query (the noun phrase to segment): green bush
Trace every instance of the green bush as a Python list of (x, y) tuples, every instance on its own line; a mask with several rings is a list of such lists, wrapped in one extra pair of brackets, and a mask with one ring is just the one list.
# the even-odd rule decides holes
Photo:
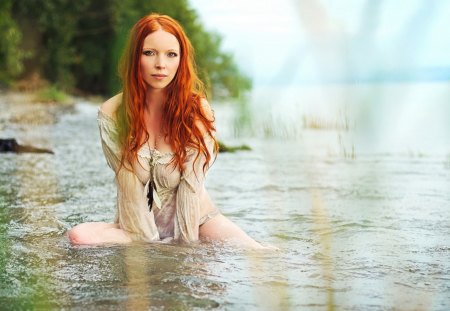
[(67, 103), (69, 98), (67, 94), (64, 92), (60, 90), (55, 86), (50, 86), (45, 88), (44, 88), (37, 92), (35, 96), (35, 101), (39, 102), (52, 103)]
[(19, 76), (24, 71), (23, 60), (27, 55), (27, 52), (20, 50), (20, 43), (22, 39), (22, 33), (12, 17), (11, 12), (12, 0), (3, 0), (0, 5), (0, 36), (1, 40), (0, 49), (0, 82), (8, 84), (15, 78)]

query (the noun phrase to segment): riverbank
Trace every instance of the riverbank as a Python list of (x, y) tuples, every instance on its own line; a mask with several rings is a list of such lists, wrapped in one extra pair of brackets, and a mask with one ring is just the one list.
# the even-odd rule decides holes
[(62, 113), (73, 111), (75, 102), (75, 98), (71, 97), (65, 103), (53, 102), (44, 102), (36, 100), (36, 93), (32, 92), (19, 92), (2, 90), (0, 93), (0, 107), (1, 111), (0, 118), (0, 130), (9, 123), (33, 125), (48, 124), (54, 124), (58, 116)]
[[(56, 93), (46, 97), (42, 92), (48, 91), (53, 92), (49, 89), (41, 89), (33, 92), (21, 92), (10, 90), (0, 90), (0, 138), (2, 141), (1, 151), (6, 152), (14, 152), (18, 153), (27, 152), (44, 152), (52, 154), (55, 147), (53, 138), (55, 135), (54, 128), (57, 124), (62, 116), (69, 114), (74, 113), (76, 105), (79, 99), (69, 95), (60, 96)], [(51, 97), (56, 94), (63, 100), (61, 101), (55, 101)], [(13, 146), (9, 146), (8, 142), (13, 142)]]

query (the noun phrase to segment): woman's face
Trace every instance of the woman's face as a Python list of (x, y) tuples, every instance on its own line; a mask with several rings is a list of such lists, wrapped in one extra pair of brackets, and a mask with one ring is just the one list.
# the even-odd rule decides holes
[(173, 79), (179, 66), (180, 58), (180, 46), (178, 41), (175, 36), (163, 30), (158, 30), (148, 35), (144, 40), (143, 48), (140, 60), (142, 78), (150, 88), (157, 89), (164, 89)]

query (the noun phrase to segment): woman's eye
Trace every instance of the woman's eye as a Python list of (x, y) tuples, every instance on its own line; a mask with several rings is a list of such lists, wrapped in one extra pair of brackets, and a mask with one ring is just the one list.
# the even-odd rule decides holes
[(177, 53), (173, 52), (169, 52), (168, 56), (171, 57), (176, 57), (179, 55)]
[(144, 51), (143, 54), (147, 56), (151, 56), (155, 55), (155, 52), (154, 51), (146, 50), (148, 51)]

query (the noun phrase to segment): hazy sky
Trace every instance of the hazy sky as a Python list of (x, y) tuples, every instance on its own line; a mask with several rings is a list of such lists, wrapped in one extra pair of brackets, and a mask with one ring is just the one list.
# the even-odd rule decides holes
[(256, 85), (273, 84), (294, 84), (303, 82), (328, 81), (430, 79), (450, 79), (450, 0), (410, 0), (406, 1), (390, 0), (257, 0), (190, 0), (191, 5), (198, 13), (207, 29), (223, 34), (223, 48), (233, 53), (238, 64), (246, 73), (252, 77)]

